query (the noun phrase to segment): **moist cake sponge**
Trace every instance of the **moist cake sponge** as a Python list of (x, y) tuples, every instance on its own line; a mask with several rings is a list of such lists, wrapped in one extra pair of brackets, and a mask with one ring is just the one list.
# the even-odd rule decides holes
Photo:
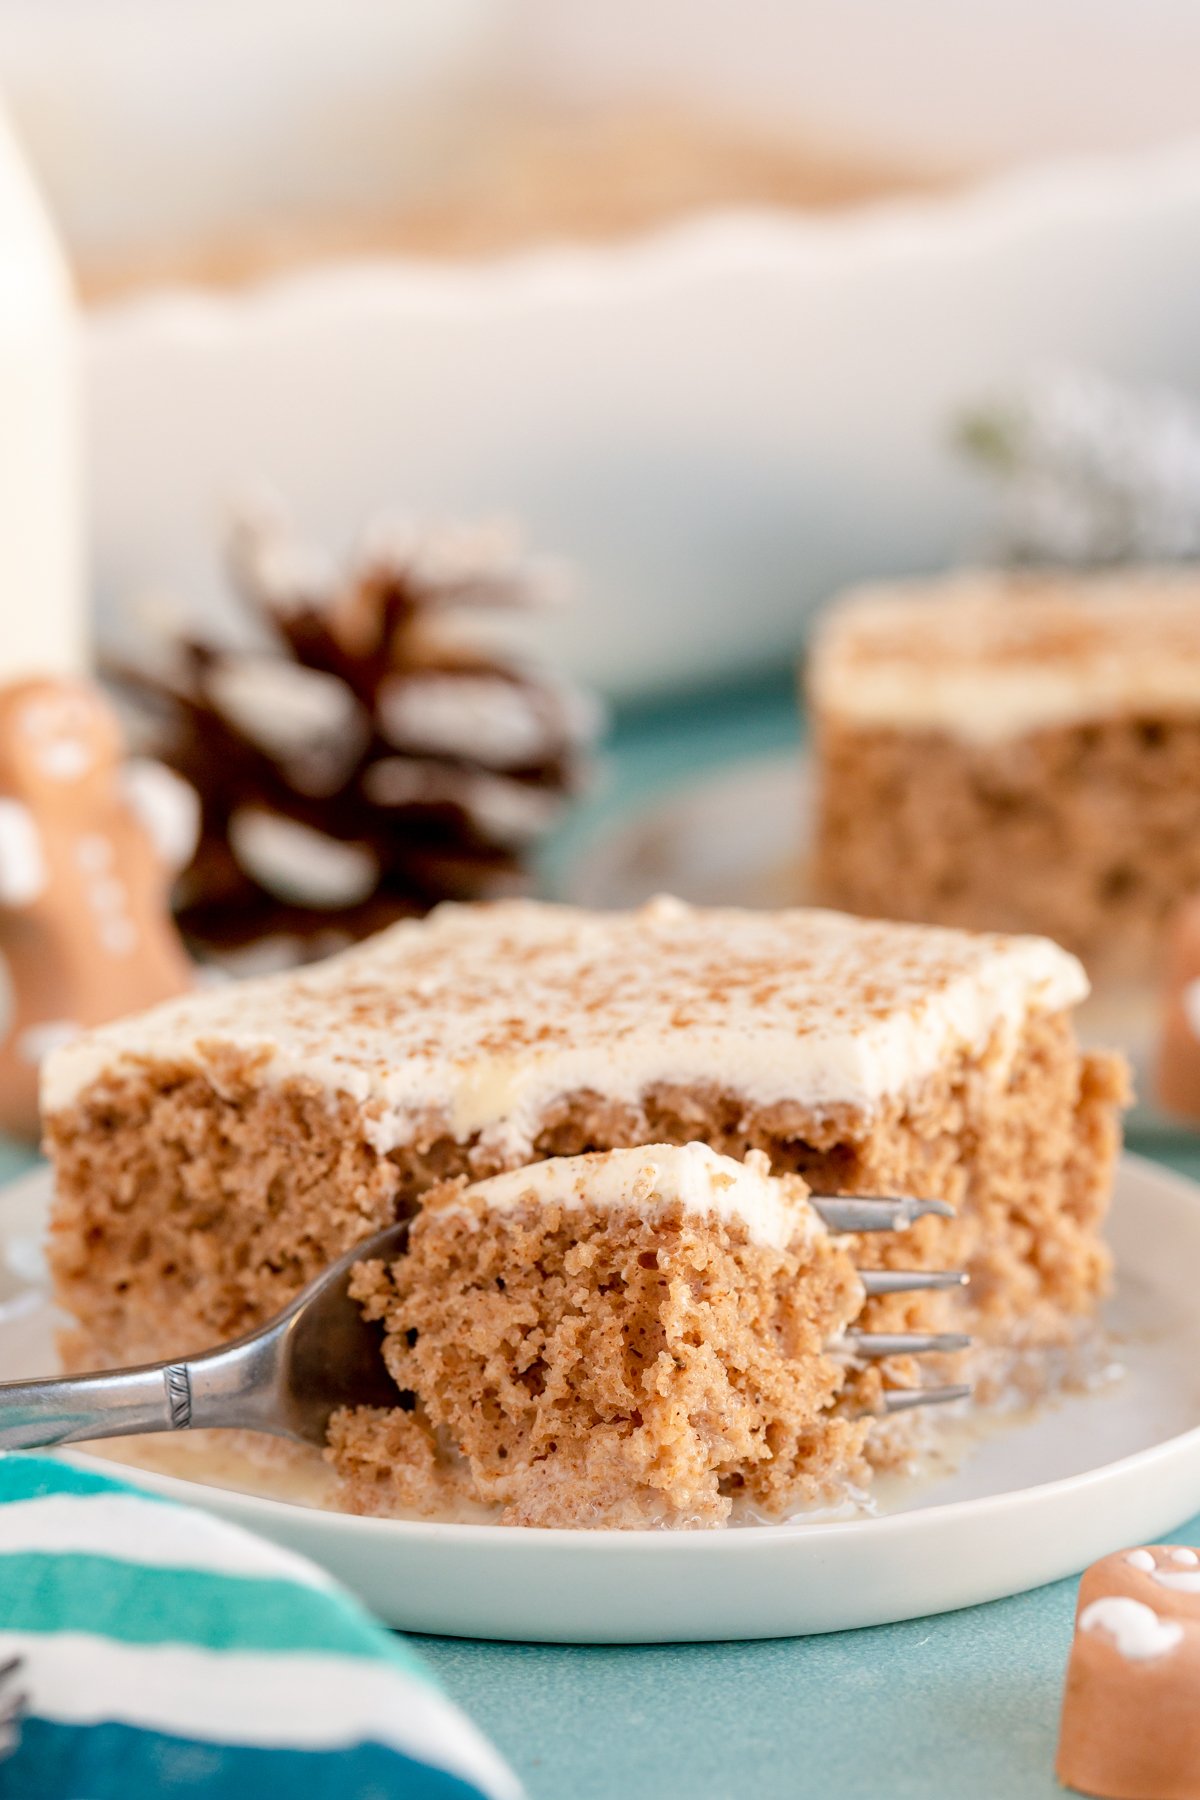
[(869, 1474), (861, 1453), (869, 1424), (836, 1411), (847, 1365), (826, 1353), (863, 1307), (862, 1286), (846, 1250), (828, 1238), (797, 1177), (771, 1178), (766, 1157), (753, 1151), (744, 1165), (693, 1144), (632, 1149), (550, 1160), (467, 1187), (454, 1182), (431, 1192), (411, 1229), (408, 1254), (391, 1265), (361, 1264), (355, 1289), (368, 1317), (384, 1321), (387, 1368), (410, 1399), (408, 1410), (355, 1410), (335, 1419), (330, 1454), (355, 1511), (440, 1511), (466, 1501), (501, 1507), (502, 1524), (696, 1527), (723, 1524), (739, 1496), (768, 1514), (840, 1495)]

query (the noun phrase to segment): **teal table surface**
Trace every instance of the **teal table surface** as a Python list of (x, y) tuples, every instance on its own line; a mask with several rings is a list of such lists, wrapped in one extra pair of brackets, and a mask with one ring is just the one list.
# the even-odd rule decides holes
[[(565, 1647), (417, 1639), (440, 1680), (507, 1754), (535, 1800), (875, 1800), (1043, 1800), (1060, 1793), (1052, 1772), (1061, 1686), (1070, 1639), (1076, 1583), (1073, 1579), (987, 1606), (876, 1629), (797, 1640), (652, 1647)], [(617, 715), (604, 781), (549, 851), (543, 872), (551, 889), (585, 838), (635, 801), (741, 757), (769, 754), (800, 741), (789, 677), (782, 675), (735, 689)], [(1184, 1173), (1200, 1178), (1200, 1139), (1183, 1134), (1132, 1144)], [(28, 1165), (28, 1155), (0, 1148), (0, 1178)], [(1199, 1517), (1175, 1534), (1178, 1542), (1200, 1543)]]

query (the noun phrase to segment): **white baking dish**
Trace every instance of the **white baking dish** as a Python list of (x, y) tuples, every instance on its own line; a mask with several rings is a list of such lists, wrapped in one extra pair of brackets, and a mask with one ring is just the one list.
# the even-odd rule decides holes
[(1186, 145), (1016, 174), (952, 198), (899, 202), (829, 219), (741, 214), (710, 218), (617, 247), (550, 250), (479, 266), (420, 266), (401, 261), (337, 267), (243, 292), (167, 294), (115, 305), (92, 317), (88, 344), (95, 555), (103, 604), (153, 585), (204, 607), (221, 588), (217, 545), (224, 505), (244, 480), (268, 478), (289, 495), (305, 530), (339, 542), (376, 503), (395, 500), (435, 513), (516, 512), (537, 544), (575, 558), (586, 577), (581, 601), (562, 627), (562, 645), (575, 669), (619, 693), (657, 689), (788, 655), (801, 635), (803, 611), (847, 578), (935, 564), (973, 545), (981, 498), (948, 444), (955, 411), (1045, 363), (1065, 359), (1200, 389), (1200, 146)]

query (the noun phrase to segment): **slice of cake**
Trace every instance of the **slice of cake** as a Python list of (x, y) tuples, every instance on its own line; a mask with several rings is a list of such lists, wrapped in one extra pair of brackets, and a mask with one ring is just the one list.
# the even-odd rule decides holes
[[(314, 968), (200, 993), (73, 1041), (45, 1064), (45, 1128), (58, 1179), (50, 1248), (58, 1298), (75, 1323), (67, 1354), (75, 1367), (191, 1353), (262, 1322), (335, 1257), (454, 1181), (474, 1183), (520, 1168), (519, 1227), (541, 1187), (529, 1164), (630, 1147), (699, 1143), (740, 1162), (759, 1150), (775, 1176), (800, 1175), (815, 1194), (907, 1194), (945, 1201), (952, 1212), (849, 1244), (859, 1268), (969, 1269), (969, 1293), (919, 1291), (870, 1298), (861, 1315), (866, 1330), (967, 1328), (996, 1357), (1071, 1341), (1105, 1290), (1110, 1264), (1099, 1233), (1109, 1193), (1125, 1079), (1119, 1059), (1079, 1051), (1069, 1015), (1088, 988), (1080, 963), (1048, 942), (870, 922), (832, 913), (701, 911), (664, 899), (630, 914), (592, 914), (529, 902), (438, 909)], [(414, 1231), (415, 1268), (432, 1267), (457, 1239), (448, 1218)], [(462, 1398), (424, 1373), (413, 1391), (449, 1422)], [(378, 1275), (377, 1303), (398, 1319), (410, 1300), (391, 1272)], [(902, 1385), (922, 1378), (909, 1360), (875, 1366), (872, 1381)], [(855, 1397), (868, 1404), (878, 1389), (858, 1382)]]
[(1164, 920), (1176, 902), (1200, 887), (1200, 581), (1194, 573), (1148, 571), (1104, 575), (971, 573), (858, 591), (836, 603), (818, 630), (808, 675), (820, 774), (815, 881), (821, 897), (853, 911), (985, 929), (1044, 932), (1077, 952), (1098, 972), (1139, 976), (1152, 964)]
[(743, 1164), (694, 1142), (554, 1158), (468, 1186), (453, 1181), (431, 1191), (411, 1228), (408, 1254), (391, 1266), (363, 1264), (356, 1289), (369, 1317), (384, 1321), (387, 1368), (411, 1401), (408, 1410), (357, 1410), (334, 1419), (331, 1453), (356, 1511), (443, 1511), (464, 1500), (501, 1506), (503, 1523), (563, 1526), (706, 1526), (725, 1522), (738, 1495), (772, 1514), (839, 1493), (868, 1474), (861, 1455), (868, 1421), (834, 1411), (847, 1365), (825, 1353), (862, 1309), (864, 1290), (847, 1252), (828, 1237), (797, 1176), (771, 1177), (766, 1155), (752, 1151)]

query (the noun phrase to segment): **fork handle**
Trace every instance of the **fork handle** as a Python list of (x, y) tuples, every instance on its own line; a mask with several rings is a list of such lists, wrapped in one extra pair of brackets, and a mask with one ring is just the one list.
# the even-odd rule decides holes
[(0, 1450), (34, 1449), (78, 1441), (186, 1428), (192, 1421), (191, 1385), (187, 1363), (165, 1363), (73, 1377), (0, 1382)]
[(287, 1436), (296, 1435), (278, 1410), (279, 1357), (293, 1320), (294, 1306), (270, 1325), (254, 1333), (191, 1358), (73, 1376), (0, 1382), (0, 1451), (36, 1448), (109, 1437), (215, 1427), (243, 1428)]

